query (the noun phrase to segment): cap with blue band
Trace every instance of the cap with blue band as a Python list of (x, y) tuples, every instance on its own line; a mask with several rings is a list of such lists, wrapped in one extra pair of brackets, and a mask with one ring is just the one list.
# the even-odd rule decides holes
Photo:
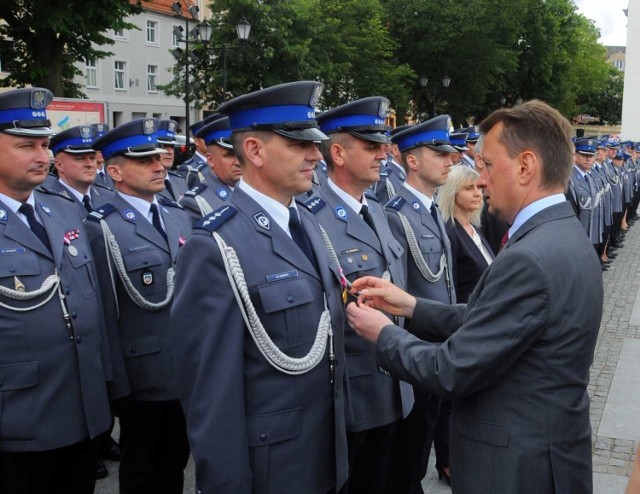
[(317, 141), (326, 140), (327, 136), (318, 129), (315, 113), (315, 108), (324, 85), (316, 81), (300, 81), (282, 84), (237, 97), (221, 105), (218, 111), (228, 116), (231, 132), (235, 133), (256, 130), (265, 130), (272, 131), (291, 139), (309, 141)]
[(169, 145), (173, 145), (177, 144), (175, 137), (176, 132), (179, 132), (179, 125), (177, 121), (173, 120), (160, 120), (158, 128), (156, 132), (156, 138), (158, 143), (163, 144)]
[(420, 124), (415, 125), (407, 129), (392, 136), (392, 142), (398, 145), (401, 152), (420, 146), (425, 146), (440, 152), (451, 153), (456, 152), (455, 148), (450, 145), (449, 136), (449, 129), (451, 125), (451, 118), (447, 115), (441, 115)]
[(575, 141), (575, 149), (577, 153), (588, 155), (596, 155), (597, 141), (593, 139), (586, 139), (582, 138)]
[(232, 145), (230, 141), (231, 133), (229, 122), (229, 118), (220, 114), (220, 118), (209, 123), (202, 127), (195, 136), (202, 139), (204, 139), (206, 146), (216, 144), (227, 149), (231, 149)]
[(390, 142), (387, 133), (390, 129), (386, 124), (386, 117), (389, 106), (389, 100), (383, 97), (375, 96), (353, 101), (322, 113), (318, 117), (318, 122), (322, 131), (327, 134), (343, 132), (368, 141), (383, 143)]
[(0, 132), (13, 135), (39, 137), (51, 136), (54, 132), (47, 117), (46, 108), (53, 99), (53, 95), (49, 89), (34, 87), (13, 90), (0, 94)]
[(57, 134), (51, 138), (49, 147), (54, 155), (60, 152), (66, 152), (70, 154), (85, 154), (94, 153), (97, 151), (92, 147), (97, 135), (95, 127), (88, 125), (83, 125), (69, 128)]
[(121, 125), (109, 131), (95, 141), (94, 147), (96, 150), (101, 151), (106, 161), (114, 156), (119, 155), (134, 158), (166, 153), (165, 149), (162, 149), (157, 141), (156, 134), (159, 124), (159, 120), (152, 118), (138, 119)]

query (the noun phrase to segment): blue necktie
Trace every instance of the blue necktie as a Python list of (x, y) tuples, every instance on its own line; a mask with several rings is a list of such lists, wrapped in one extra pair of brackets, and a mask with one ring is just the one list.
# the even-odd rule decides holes
[(45, 228), (43, 227), (37, 219), (33, 208), (30, 204), (24, 203), (20, 206), (19, 210), (27, 219), (29, 226), (32, 231), (39, 239), (51, 253), (51, 246), (47, 236)]
[(289, 228), (291, 236), (294, 241), (313, 265), (316, 266), (315, 257), (312, 250), (311, 245), (301, 224), (296, 208), (290, 206), (289, 211)]
[(150, 207), (150, 211), (152, 215), (152, 223), (155, 228), (163, 237), (167, 242), (167, 236), (162, 226), (160, 219), (159, 212), (158, 208), (156, 204), (152, 203)]

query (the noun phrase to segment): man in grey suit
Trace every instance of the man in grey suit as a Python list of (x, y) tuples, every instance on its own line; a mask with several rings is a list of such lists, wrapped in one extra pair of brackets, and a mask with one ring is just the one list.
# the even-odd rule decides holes
[(164, 187), (165, 171), (159, 157), (163, 152), (156, 141), (157, 119), (138, 119), (115, 128), (95, 142), (95, 148), (101, 150), (106, 160), (107, 170), (116, 184), (117, 192), (111, 202), (98, 208), (86, 218), (86, 228), (98, 266), (98, 278), (103, 296), (106, 320), (113, 347), (121, 351), (113, 385), (114, 411), (120, 418), (121, 463), (119, 473), (120, 493), (125, 494), (181, 494), (183, 489), (183, 473), (189, 454), (184, 418), (178, 398), (179, 391), (175, 371), (169, 326), (169, 315), (174, 287), (173, 272), (178, 252), (191, 230), (191, 224), (185, 212), (178, 204), (156, 196)]
[[(493, 113), (480, 126), (486, 137), (481, 155), (486, 167), (478, 183), (485, 187), (490, 209), (511, 225), (508, 242), (480, 280), (467, 305), (444, 305), (415, 298), (384, 281), (366, 277), (354, 283), (353, 290), (360, 290), (359, 306), (353, 303), (348, 306), (348, 320), (368, 341), (377, 342), (377, 362), (396, 376), (428, 390), (454, 399), (451, 459), (452, 486), (454, 493), (592, 493), (591, 438), (587, 384), (602, 312), (603, 295), (602, 276), (597, 256), (564, 196), (572, 165), (571, 125), (558, 112), (540, 101), (532, 101)], [(368, 305), (410, 318), (409, 332), (391, 324), (386, 316)]]
[(50, 176), (54, 179), (47, 182), (47, 187), (73, 200), (81, 209), (84, 217), (97, 207), (109, 201), (114, 196), (115, 192), (104, 185), (96, 183), (97, 170), (96, 155), (96, 150), (92, 148), (97, 132), (93, 126), (85, 125), (70, 128), (55, 135), (50, 142), (50, 149), (54, 156), (54, 164), (58, 177)]
[[(455, 303), (451, 248), (441, 213), (435, 202), (435, 189), (445, 183), (452, 163), (450, 155), (456, 150), (449, 144), (449, 129), (452, 123), (448, 115), (442, 115), (392, 134), (392, 140), (402, 153), (402, 159), (407, 172), (407, 181), (398, 189), (398, 194), (388, 202), (386, 207), (389, 225), (393, 235), (401, 244), (406, 254), (402, 259), (408, 291), (416, 296), (446, 304)], [(415, 403), (410, 415), (398, 424), (393, 451), (392, 469), (387, 480), (387, 492), (391, 494), (413, 494), (422, 493), (421, 481), (426, 474), (434, 433), (443, 446), (437, 452), (439, 456), (447, 457), (450, 415), (450, 402), (442, 409), (440, 397), (425, 391), (419, 387), (414, 387)], [(448, 475), (448, 462), (436, 465), (441, 475)]]
[(194, 224), (212, 211), (227, 203), (235, 186), (242, 175), (242, 170), (230, 140), (231, 134), (228, 117), (218, 113), (218, 118), (212, 120), (198, 131), (198, 138), (204, 140), (206, 147), (207, 169), (203, 169), (201, 173), (204, 178), (203, 182), (185, 193), (180, 203), (186, 210)]
[(315, 143), (327, 137), (317, 129), (314, 109), (323, 87), (319, 82), (300, 81), (272, 87), (229, 100), (219, 108), (229, 116), (234, 148), (241, 162), (243, 176), (228, 202), (198, 222), (178, 258), (175, 302), (172, 308), (171, 321), (178, 378), (191, 448), (196, 466), (196, 490), (202, 494), (333, 494), (345, 483), (348, 469), (345, 425), (343, 336), (345, 317), (337, 270), (330, 260), (313, 216), (294, 202), (293, 197), (310, 189), (313, 169), (321, 156)]
[(96, 467), (95, 438), (108, 429), (111, 419), (106, 382), (112, 378), (112, 365), (107, 343), (94, 262), (78, 206), (70, 199), (38, 186), (46, 179), (49, 166), (49, 137), (52, 133), (45, 109), (54, 97), (49, 90), (41, 88), (24, 88), (0, 94), (0, 301), (0, 311), (0, 493), (37, 494), (55, 492), (74, 494), (90, 494), (94, 492)]
[[(365, 194), (366, 189), (379, 180), (380, 161), (386, 157), (382, 145), (387, 142), (385, 118), (389, 102), (385, 97), (371, 97), (355, 101), (320, 114), (318, 118), (321, 130), (331, 137), (320, 145), (328, 169), (328, 181), (305, 203), (327, 233), (331, 249), (347, 280), (352, 281), (363, 275), (382, 276), (386, 271), (397, 285), (404, 286), (404, 277), (401, 258), (404, 251), (390, 232), (382, 205), (377, 202), (373, 194)], [(364, 342), (348, 327), (345, 334), (345, 345), (349, 378), (348, 412), (351, 420), (348, 425), (350, 475), (347, 493), (372, 493), (383, 492), (389, 464), (396, 421), (409, 413), (413, 404), (412, 388), (380, 371), (375, 361), (374, 346)]]

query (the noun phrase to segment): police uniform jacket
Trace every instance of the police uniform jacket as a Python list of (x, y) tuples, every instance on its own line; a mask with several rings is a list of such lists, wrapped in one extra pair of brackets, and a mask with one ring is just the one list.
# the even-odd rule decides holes
[(602, 165), (611, 187), (612, 197), (612, 212), (617, 213), (622, 212), (622, 182), (615, 169), (615, 167), (610, 160), (606, 160)]
[(189, 189), (186, 182), (184, 178), (175, 171), (169, 170), (165, 179), (170, 181), (173, 194), (166, 188), (157, 195), (163, 197), (169, 201), (178, 202), (180, 199)]
[[(46, 231), (52, 250), (48, 250), (27, 225), (7, 205), (0, 201), (0, 283), (3, 287), (30, 292), (40, 288), (45, 279), (57, 272), (61, 279), (60, 287), (64, 295), (72, 328), (66, 326), (58, 293), (41, 306), (30, 311), (18, 312), (0, 306), (0, 451), (29, 452), (56, 449), (98, 436), (108, 428), (111, 421), (106, 383), (112, 376), (94, 260), (77, 206), (70, 200), (38, 187), (34, 192), (35, 209)], [(1, 303), (19, 308), (32, 307), (46, 300), (46, 294), (29, 301), (17, 301), (0, 293)]]
[(602, 165), (598, 163), (595, 163), (592, 169), (592, 175), (598, 184), (598, 187), (601, 193), (601, 198), (603, 223), (605, 227), (610, 227), (612, 224), (612, 193), (610, 184), (607, 178), (606, 173)]
[(192, 188), (202, 181), (201, 177), (201, 173), (208, 165), (206, 158), (197, 152), (195, 152), (192, 157), (185, 161), (178, 167), (177, 171), (185, 180), (189, 189)]
[(186, 192), (179, 202), (185, 209), (194, 225), (203, 215), (196, 198), (201, 197), (210, 206), (212, 211), (228, 203), (232, 190), (217, 178), (210, 168), (202, 173), (205, 179), (205, 181)]
[[(110, 201), (115, 195), (115, 191), (103, 185), (97, 183), (90, 186), (89, 193), (92, 206), (94, 209)], [(70, 199), (81, 208), (81, 213), (83, 218), (87, 216), (88, 212), (84, 205), (73, 193), (70, 189), (59, 181), (55, 176), (55, 180), (48, 183), (47, 188), (56, 192)]]
[(378, 201), (382, 204), (384, 204), (398, 193), (400, 188), (406, 179), (406, 174), (401, 165), (390, 159), (380, 173), (380, 180), (373, 186), (373, 190)]
[[(319, 189), (318, 194), (307, 201), (306, 205), (327, 233), (345, 276), (350, 281), (369, 275), (379, 277), (388, 270), (394, 283), (404, 288), (405, 280), (402, 264), (403, 249), (389, 229), (383, 208), (372, 195), (367, 195), (367, 202), (376, 229), (376, 233), (368, 226), (358, 212), (354, 211), (327, 184)], [(349, 403), (350, 421), (348, 425), (350, 432), (359, 432), (388, 424), (409, 413), (413, 404), (413, 391), (409, 385), (392, 378), (376, 364), (374, 352), (375, 347), (358, 336), (348, 325), (345, 334), (345, 345), (347, 356), (347, 370), (349, 378)]]
[[(456, 302), (456, 295), (453, 283), (453, 261), (450, 241), (444, 229), (444, 223), (438, 209), (441, 226), (437, 225), (430, 212), (407, 187), (400, 187), (398, 195), (387, 203), (386, 208), (389, 226), (393, 235), (401, 244), (405, 253), (403, 261), (408, 292), (419, 297), (438, 301), (449, 304)], [(428, 265), (432, 273), (438, 273), (442, 254), (446, 255), (447, 269), (438, 281), (432, 283), (427, 281), (418, 269), (407, 240), (406, 232), (399, 218), (400, 213), (406, 218), (414, 233), (422, 256)]]
[[(316, 222), (304, 208), (298, 208), (303, 226), (317, 259), (318, 271), (294, 242), (263, 208), (244, 191), (236, 188), (229, 202), (197, 224), (179, 255), (176, 291), (171, 317), (175, 356), (190, 445), (196, 465), (197, 491), (203, 494), (324, 494), (338, 490), (346, 480), (348, 471), (345, 426), (343, 328), (345, 324), (344, 310), (340, 296), (337, 273), (333, 271)], [(237, 253), (255, 309), (270, 338), (287, 355), (301, 357), (307, 354), (316, 336), (320, 315), (325, 307), (325, 297), (331, 313), (336, 361), (333, 383), (330, 378), (328, 351), (316, 367), (302, 375), (289, 375), (277, 370), (267, 362), (249, 333), (231, 289), (219, 248), (212, 236), (212, 230), (218, 233)]]
[[(126, 273), (134, 287), (150, 302), (158, 303), (165, 299), (167, 292), (166, 271), (174, 265), (180, 247), (190, 232), (191, 224), (185, 212), (175, 203), (159, 199), (159, 210), (164, 224), (168, 243), (145, 217), (120, 195), (116, 194), (112, 202), (101, 207), (88, 216), (85, 222), (91, 245), (97, 261), (99, 279), (102, 290), (107, 324), (113, 348), (121, 348), (122, 359), (114, 369), (115, 377), (111, 391), (115, 398), (124, 397), (128, 392), (129, 385), (134, 399), (148, 401), (163, 401), (177, 399), (178, 395), (169, 328), (169, 306), (155, 311), (140, 308), (126, 292), (121, 278), (115, 269), (113, 259), (108, 260), (100, 220), (107, 223), (119, 246)], [(115, 283), (115, 295), (111, 282)]]
[(568, 187), (568, 199), (572, 204), (577, 216), (592, 244), (599, 244), (601, 241), (600, 233), (597, 228), (598, 222), (596, 218), (596, 212), (595, 208), (596, 196), (595, 184), (589, 174), (582, 175), (574, 165)]
[(102, 170), (98, 170), (96, 177), (96, 183), (97, 183), (113, 190), (115, 186), (113, 180), (107, 171), (105, 166)]

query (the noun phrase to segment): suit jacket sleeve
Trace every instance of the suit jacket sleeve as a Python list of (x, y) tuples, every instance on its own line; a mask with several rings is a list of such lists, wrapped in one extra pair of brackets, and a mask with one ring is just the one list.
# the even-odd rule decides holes
[[(102, 296), (102, 306), (105, 318), (106, 333), (109, 347), (113, 372), (113, 378), (108, 384), (109, 397), (111, 401), (124, 397), (131, 392), (119, 335), (118, 320), (116, 306), (116, 295), (113, 289), (102, 230), (99, 223), (85, 220), (85, 227), (95, 262), (98, 279), (99, 289)], [(113, 276), (118, 280), (118, 274), (114, 271)]]
[(412, 319), (410, 320), (407, 326), (408, 331), (422, 340), (434, 342), (443, 342), (453, 334), (462, 324), (466, 305), (462, 304), (451, 305), (431, 300), (418, 298)]
[(210, 235), (193, 234), (182, 248), (177, 260), (176, 274), (176, 286), (171, 312), (171, 327), (178, 384), (187, 423), (187, 432), (197, 471), (197, 487), (204, 493), (235, 494), (250, 494), (252, 478), (249, 459), (249, 448), (245, 422), (244, 387), (244, 344), (246, 328), (229, 283), (218, 246)]
[[(462, 325), (444, 344), (429, 343), (396, 327), (388, 326), (381, 332), (377, 347), (378, 362), (395, 376), (437, 394), (459, 398), (475, 393), (498, 379), (532, 346), (545, 330), (549, 300), (546, 274), (533, 254), (519, 251), (505, 251), (492, 265), (480, 280), (481, 288), (475, 300), (471, 300)], [(420, 301), (411, 325), (441, 323), (447, 312), (457, 310), (446, 306)]]

